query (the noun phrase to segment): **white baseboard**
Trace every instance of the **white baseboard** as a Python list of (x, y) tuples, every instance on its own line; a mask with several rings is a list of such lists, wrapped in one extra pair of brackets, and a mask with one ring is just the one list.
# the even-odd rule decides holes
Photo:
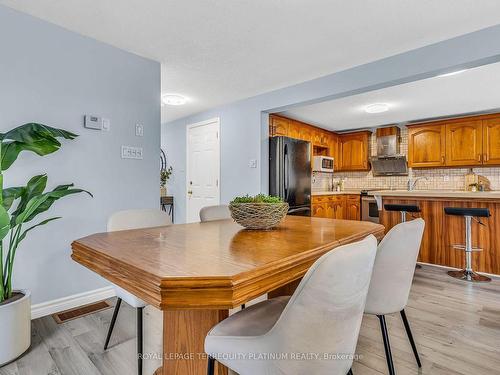
[(50, 301), (32, 305), (31, 312), (32, 319), (35, 319), (63, 311), (110, 298), (115, 296), (115, 290), (112, 286), (102, 288), (65, 297)]

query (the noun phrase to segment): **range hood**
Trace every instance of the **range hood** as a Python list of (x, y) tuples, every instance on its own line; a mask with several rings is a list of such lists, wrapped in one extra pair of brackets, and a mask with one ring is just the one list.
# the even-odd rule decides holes
[(400, 143), (399, 128), (395, 127), (378, 129), (377, 130), (377, 156), (371, 157), (370, 161), (372, 166), (372, 172), (373, 176), (399, 176), (408, 175), (407, 161), (406, 156), (399, 153)]

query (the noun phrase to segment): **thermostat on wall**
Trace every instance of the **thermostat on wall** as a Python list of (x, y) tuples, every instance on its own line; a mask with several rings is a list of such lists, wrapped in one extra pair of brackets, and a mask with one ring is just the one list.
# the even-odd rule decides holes
[(87, 128), (91, 129), (102, 130), (103, 126), (101, 117), (90, 115), (85, 115), (84, 118), (84, 127)]

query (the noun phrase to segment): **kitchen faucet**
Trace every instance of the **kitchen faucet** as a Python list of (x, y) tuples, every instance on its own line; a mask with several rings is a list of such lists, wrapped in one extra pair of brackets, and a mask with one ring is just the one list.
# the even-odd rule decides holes
[(419, 177), (413, 180), (412, 177), (411, 179), (410, 177), (407, 183), (407, 190), (409, 191), (413, 191), (415, 187), (417, 182), (422, 179), (428, 180), (428, 177)]

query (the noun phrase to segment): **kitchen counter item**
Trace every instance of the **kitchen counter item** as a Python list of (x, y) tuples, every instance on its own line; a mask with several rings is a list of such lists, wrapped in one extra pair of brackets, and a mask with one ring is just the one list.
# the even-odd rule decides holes
[(372, 195), (377, 196), (410, 197), (426, 197), (433, 198), (431, 197), (442, 198), (454, 198), (487, 199), (500, 199), (500, 191), (472, 192), (468, 191), (452, 190), (415, 190), (411, 191), (403, 190), (379, 190), (370, 192)]

